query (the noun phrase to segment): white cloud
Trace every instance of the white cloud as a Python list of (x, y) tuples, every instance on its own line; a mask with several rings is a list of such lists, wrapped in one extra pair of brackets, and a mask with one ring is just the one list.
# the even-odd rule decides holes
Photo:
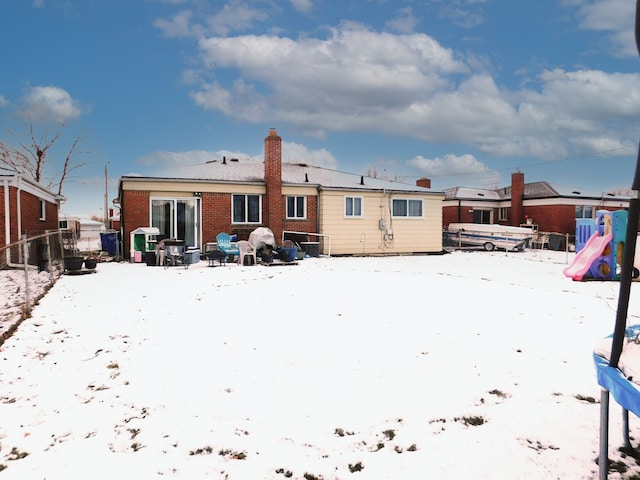
[(324, 149), (310, 150), (307, 146), (292, 142), (288, 142), (282, 141), (282, 158), (284, 163), (305, 163), (311, 165), (332, 169), (336, 169), (338, 163), (336, 159), (328, 150)]
[(300, 129), (317, 130), (329, 126), (337, 130), (359, 129), (372, 121), (379, 125), (390, 110), (404, 111), (445, 87), (448, 81), (443, 74), (465, 73), (466, 66), (456, 58), (452, 51), (441, 47), (435, 40), (425, 34), (395, 35), (373, 32), (357, 24), (349, 23), (331, 31), (327, 39), (302, 38), (297, 40), (272, 36), (243, 36), (230, 38), (212, 37), (200, 41), (204, 67), (214, 70), (227, 68), (239, 71), (241, 78), (228, 85), (220, 83), (203, 84), (200, 90), (192, 93), (194, 100), (203, 107), (217, 109), (233, 116), (258, 122), (275, 118), (295, 123)]
[(452, 183), (459, 185), (463, 184), (467, 178), (475, 184), (480, 183), (486, 187), (490, 187), (499, 183), (500, 179), (499, 173), (489, 168), (474, 156), (470, 154), (459, 155), (448, 154), (443, 156), (434, 158), (426, 158), (422, 156), (417, 156), (407, 162), (407, 164), (415, 168), (427, 177), (432, 179), (437, 178), (441, 184), (444, 178), (449, 177), (453, 179)]
[[(136, 159), (135, 163), (156, 175), (173, 177), (188, 176), (193, 172), (193, 168), (204, 165), (208, 162), (222, 160), (224, 156), (228, 159), (237, 158), (244, 162), (254, 162), (263, 163), (263, 153), (253, 156), (244, 152), (224, 150), (213, 151), (197, 150), (179, 152), (163, 151), (155, 151)], [(310, 165), (332, 169), (336, 169), (338, 163), (335, 157), (326, 149), (310, 149), (304, 145), (292, 142), (282, 141), (282, 160), (286, 163), (306, 163)], [(139, 173), (129, 174), (138, 177)]]
[(395, 18), (387, 22), (387, 27), (393, 30), (404, 33), (409, 33), (413, 32), (418, 22), (414, 15), (411, 7), (407, 7), (400, 10)]
[(206, 34), (226, 36), (232, 32), (241, 32), (251, 28), (258, 22), (266, 21), (268, 14), (264, 11), (238, 1), (227, 2), (218, 12), (211, 14), (204, 14), (200, 12), (196, 15), (193, 11), (183, 10), (169, 19), (159, 18), (154, 21), (153, 25), (160, 30), (168, 37), (199, 37)]
[(2, 95), (0, 95), (0, 107), (4, 107), (8, 106), (10, 102)]
[(164, 33), (164, 35), (171, 38), (176, 37), (186, 37), (196, 35), (198, 31), (191, 26), (192, 12), (187, 10), (178, 13), (168, 20), (167, 19), (159, 18), (154, 20), (153, 25)]
[(313, 8), (313, 2), (310, 0), (290, 0), (292, 5), (296, 11), (300, 12), (301, 13), (307, 14), (311, 12)]
[(528, 89), (512, 90), (499, 86), (482, 64), (471, 57), (468, 62), (427, 35), (377, 32), (356, 23), (343, 23), (321, 38), (302, 37), (297, 39), (263, 35), (201, 38), (200, 49), (203, 71), (212, 75), (216, 81), (207, 83), (204, 76), (191, 78), (199, 82), (191, 93), (193, 100), (205, 109), (220, 111), (229, 117), (255, 123), (287, 122), (306, 134), (321, 138), (329, 131), (373, 131), (396, 137), (410, 137), (441, 144), (463, 143), (495, 157), (529, 157), (554, 160), (592, 152), (595, 146), (623, 146), (623, 139), (636, 137), (633, 120), (640, 109), (640, 76), (636, 74), (609, 73), (598, 70), (550, 70), (532, 78)]
[(69, 93), (62, 88), (51, 86), (37, 86), (29, 89), (24, 95), (23, 100), (25, 113), (35, 119), (46, 121), (55, 121), (59, 123), (65, 123), (80, 116), (82, 112), (79, 102), (73, 99)]
[(590, 2), (581, 3), (578, 5), (578, 16), (580, 20), (580, 28), (608, 33), (608, 39), (614, 55), (622, 57), (637, 56), (637, 51), (635, 45), (634, 34), (635, 2), (631, 2), (626, 0), (599, 0)]

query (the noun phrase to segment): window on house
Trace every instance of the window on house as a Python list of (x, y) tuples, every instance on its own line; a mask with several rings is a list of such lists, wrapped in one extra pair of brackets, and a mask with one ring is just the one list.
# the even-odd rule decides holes
[(38, 218), (42, 221), (45, 221), (46, 219), (46, 201), (41, 199), (40, 200), (40, 218)]
[(493, 210), (473, 209), (472, 216), (472, 223), (485, 224), (492, 224), (493, 222), (492, 217), (493, 219), (494, 214)]
[(363, 217), (362, 208), (362, 197), (345, 197), (345, 217)]
[(498, 217), (499, 215), (499, 221), (507, 221), (508, 219), (508, 207), (500, 207), (499, 210)]
[(287, 212), (286, 214), (287, 218), (294, 218), (299, 219), (306, 218), (306, 196), (286, 196), (287, 208)]
[(234, 194), (232, 198), (232, 223), (261, 223), (261, 199), (260, 195), (252, 195)]
[(423, 200), (399, 199), (393, 199), (392, 204), (392, 217), (423, 217)]
[(580, 205), (575, 207), (575, 218), (578, 219), (584, 218), (587, 219), (594, 218), (594, 207), (592, 206), (580, 206)]
[(193, 198), (164, 198), (164, 199), (151, 199), (151, 226), (158, 228), (161, 236), (165, 238), (172, 238), (184, 240), (186, 246), (198, 246), (200, 243), (200, 200)]

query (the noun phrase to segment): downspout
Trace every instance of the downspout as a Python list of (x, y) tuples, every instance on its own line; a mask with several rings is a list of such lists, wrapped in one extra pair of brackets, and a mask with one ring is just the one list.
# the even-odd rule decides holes
[(320, 230), (320, 218), (321, 210), (320, 206), (321, 196), (321, 189), (319, 186), (317, 189), (316, 214), (316, 226), (315, 231), (319, 233), (325, 233), (321, 231)]
[(18, 177), (17, 188), (17, 197), (16, 201), (17, 207), (17, 225), (18, 235), (22, 235), (22, 224), (21, 220), (22, 216), (21, 207), (21, 194), (22, 188), (21, 190), (22, 177)]
[[(22, 177), (18, 176), (17, 179), (16, 195), (17, 219), (18, 240), (21, 240), (22, 235), (21, 233), (22, 229), (21, 214), (21, 183)], [(20, 268), (25, 265), (18, 264), (11, 262), (10, 249), (7, 249), (7, 266), (14, 268)], [(8, 197), (5, 195), (6, 205), (8, 205)], [(8, 238), (8, 243), (12, 243), (9, 235)], [(10, 225), (8, 228), (9, 234), (10, 234)], [(24, 263), (26, 266), (26, 258)], [(7, 192), (8, 188), (4, 190)]]
[[(4, 182), (4, 204), (5, 210), (4, 214), (5, 218), (5, 224), (4, 226), (6, 243), (7, 245), (11, 243), (10, 209), (9, 182), (5, 177)], [(9, 264), (11, 259), (10, 258), (10, 249), (6, 249), (6, 263)]]

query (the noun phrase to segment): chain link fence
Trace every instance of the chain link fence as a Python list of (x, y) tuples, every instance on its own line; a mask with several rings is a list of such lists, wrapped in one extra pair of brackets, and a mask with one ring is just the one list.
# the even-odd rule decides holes
[(72, 231), (56, 230), (47, 232), (12, 243), (0, 249), (0, 345), (11, 336), (21, 322), (30, 316), (32, 308), (55, 283), (64, 270), (64, 258), (71, 255), (77, 255), (77, 250), (75, 246), (75, 237)]

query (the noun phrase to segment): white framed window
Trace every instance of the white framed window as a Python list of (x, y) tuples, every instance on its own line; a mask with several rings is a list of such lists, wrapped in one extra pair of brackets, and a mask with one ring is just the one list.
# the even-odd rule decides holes
[(345, 196), (345, 217), (358, 218), (363, 217), (363, 198), (359, 197)]
[(575, 207), (575, 218), (578, 219), (589, 219), (594, 218), (594, 206), (589, 206), (579, 205)]
[(392, 201), (392, 217), (423, 217), (423, 203), (422, 199), (398, 199), (394, 198)]
[(286, 199), (287, 210), (286, 211), (286, 217), (289, 219), (303, 219), (307, 218), (306, 211), (306, 196), (287, 196)]
[(44, 221), (46, 220), (46, 201), (42, 199), (39, 200), (40, 212), (40, 216), (39, 220)]
[(254, 223), (256, 224), (261, 223), (261, 195), (235, 194), (232, 197), (232, 223)]
[(498, 212), (499, 221), (507, 221), (508, 219), (508, 207), (503, 207), (499, 208), (499, 214)]

